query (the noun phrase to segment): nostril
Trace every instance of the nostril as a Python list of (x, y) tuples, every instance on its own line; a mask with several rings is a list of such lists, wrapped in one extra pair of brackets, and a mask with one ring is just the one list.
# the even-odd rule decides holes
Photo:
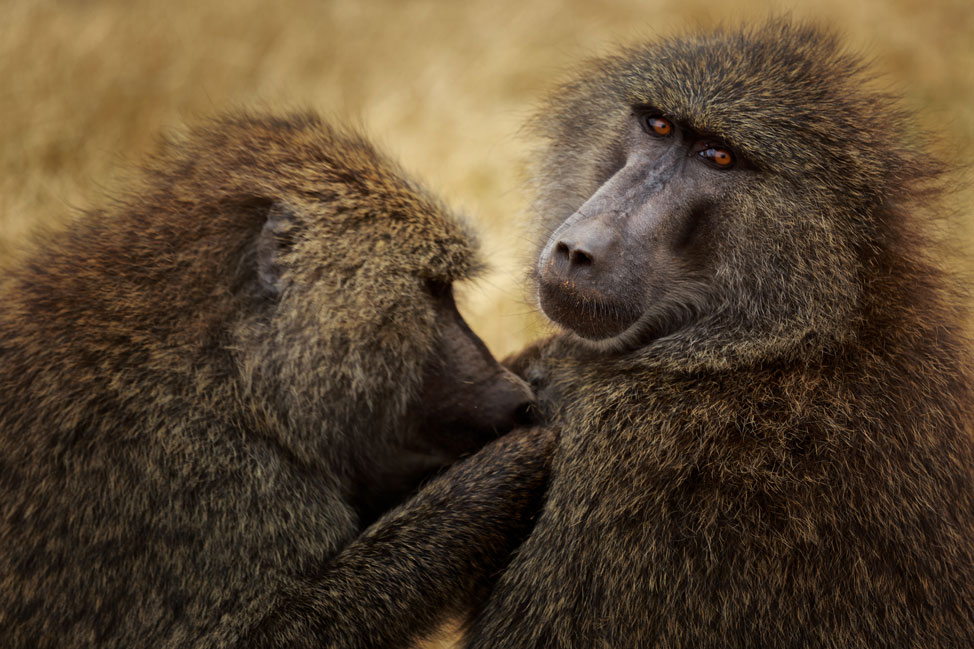
[(569, 268), (576, 268), (592, 266), (594, 262), (594, 257), (590, 252), (560, 240), (555, 246), (555, 253), (561, 264), (567, 263)]
[(582, 250), (575, 250), (571, 255), (571, 262), (573, 266), (591, 266), (594, 260), (590, 254)]

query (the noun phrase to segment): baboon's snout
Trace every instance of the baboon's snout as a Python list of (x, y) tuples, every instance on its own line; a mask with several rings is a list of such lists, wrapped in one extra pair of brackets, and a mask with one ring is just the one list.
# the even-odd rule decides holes
[(505, 368), (500, 367), (499, 372), (484, 396), (485, 408), (485, 423), (499, 433), (503, 433), (519, 426), (529, 426), (534, 424), (536, 419), (536, 407), (534, 394), (527, 383)]

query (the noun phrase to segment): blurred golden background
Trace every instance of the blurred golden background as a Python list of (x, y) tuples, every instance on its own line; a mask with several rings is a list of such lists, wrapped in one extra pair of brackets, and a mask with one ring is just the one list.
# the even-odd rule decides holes
[[(943, 136), (942, 152), (969, 166), (974, 147), (974, 9), (968, 0), (825, 0), (801, 5), (755, 0), (616, 0), (611, 2), (538, 0), (279, 0), (273, 3), (256, 0), (5, 0), (0, 31), (0, 258), (15, 254), (25, 233), (39, 224), (55, 224), (100, 203), (119, 188), (119, 176), (156, 144), (163, 133), (205, 116), (236, 107), (275, 109), (309, 108), (359, 124), (408, 169), (479, 224), (493, 272), (461, 293), (461, 309), (498, 357), (519, 348), (544, 326), (534, 312), (522, 278), (530, 244), (529, 196), (524, 183), (524, 157), (530, 145), (518, 129), (541, 94), (581, 59), (612, 49), (613, 45), (693, 27), (760, 19), (771, 12), (807, 17), (838, 28), (853, 48), (866, 52), (918, 115), (921, 125)], [(973, 221), (970, 186), (956, 198), (967, 224)], [(959, 234), (971, 242), (971, 228), (961, 224)]]

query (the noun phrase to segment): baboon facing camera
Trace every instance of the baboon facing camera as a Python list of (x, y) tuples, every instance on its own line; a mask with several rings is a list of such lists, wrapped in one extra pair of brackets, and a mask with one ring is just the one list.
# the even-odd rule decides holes
[(12, 267), (3, 288), (0, 327), (0, 643), (5, 647), (170, 647), (289, 646), (379, 647), (405, 645), (452, 607), (463, 607), (485, 587), (529, 525), (542, 492), (551, 433), (521, 430), (504, 437), (425, 485), (409, 503), (359, 532), (430, 474), (520, 423), (532, 396), (524, 383), (499, 366), (458, 314), (450, 285), (479, 267), (471, 234), (439, 204), (358, 136), (328, 127), (309, 114), (282, 118), (237, 116), (210, 123), (170, 146), (148, 166), (141, 186), (105, 211), (87, 214), (62, 232), (42, 237), (33, 253)]
[(537, 385), (540, 398), (562, 427), (544, 510), (469, 631), (468, 646), (483, 649), (817, 647), (957, 648), (974, 646), (974, 379), (967, 295), (939, 265), (941, 251), (934, 239), (942, 168), (918, 147), (923, 137), (890, 97), (871, 89), (859, 59), (842, 51), (834, 37), (807, 26), (776, 19), (763, 26), (666, 40), (595, 61), (553, 92), (532, 125), (544, 141), (537, 168), (540, 245), (535, 275), (541, 309), (568, 331), (521, 354), (511, 365)]

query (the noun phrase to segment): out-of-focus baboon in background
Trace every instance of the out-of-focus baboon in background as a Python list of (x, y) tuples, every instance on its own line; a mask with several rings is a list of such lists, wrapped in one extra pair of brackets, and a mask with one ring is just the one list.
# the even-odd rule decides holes
[(551, 435), (531, 429), (500, 440), (427, 485), (404, 507), (358, 534), (385, 509), (403, 499), (422, 479), (519, 424), (532, 397), (526, 385), (498, 364), (457, 313), (450, 287), (479, 267), (471, 234), (446, 209), (358, 136), (333, 130), (309, 114), (283, 117), (229, 117), (194, 130), (147, 168), (142, 184), (104, 211), (90, 213), (63, 231), (41, 237), (30, 255), (10, 267), (0, 295), (0, 644), (6, 647), (402, 647), (450, 611), (474, 604), (527, 529), (540, 503)]
[(945, 248), (937, 239), (941, 192), (955, 183), (923, 150), (915, 119), (900, 112), (892, 98), (869, 87), (859, 58), (845, 53), (835, 37), (805, 25), (773, 21), (758, 26), (666, 39), (593, 61), (551, 94), (531, 125), (543, 140), (536, 171), (540, 242), (535, 274), (541, 308), (568, 331), (529, 350), (512, 365), (538, 385), (538, 395), (562, 430), (543, 513), (470, 629), (470, 646), (485, 649), (816, 647), (958, 647), (974, 645), (974, 349), (965, 327), (971, 309), (968, 287), (942, 268)]

